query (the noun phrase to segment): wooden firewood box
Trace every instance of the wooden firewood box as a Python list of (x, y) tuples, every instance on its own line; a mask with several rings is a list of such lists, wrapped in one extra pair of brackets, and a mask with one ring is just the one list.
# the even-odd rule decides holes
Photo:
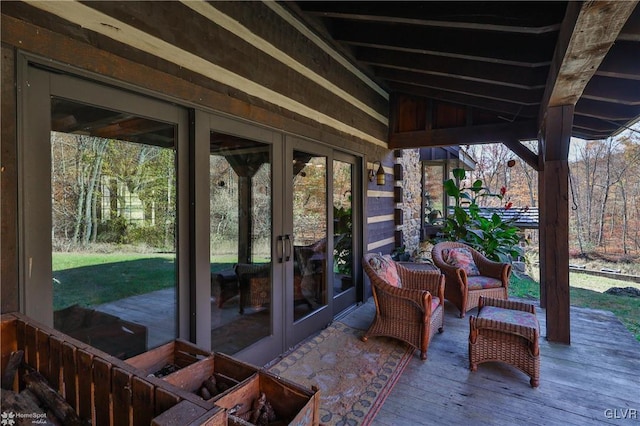
[(23, 366), (17, 370), (11, 391), (18, 393), (25, 389), (24, 377), (28, 369), (33, 369), (42, 375), (52, 390), (58, 393), (75, 411), (81, 419), (94, 425), (150, 425), (153, 419), (183, 401), (189, 402), (210, 413), (210, 417), (222, 410), (213, 404), (159, 379), (145, 377), (140, 371), (121, 360), (47, 326), (38, 323), (19, 312), (1, 315), (0, 326), (0, 350), (2, 375), (4, 375), (11, 353), (20, 350), (24, 351)]
[[(0, 372), (3, 376), (12, 353), (20, 350), (24, 351), (23, 365), (17, 369), (11, 389), (15, 394), (25, 389), (24, 377), (28, 370), (37, 371), (43, 376), (50, 388), (59, 394), (73, 409), (83, 421), (97, 426), (124, 425), (145, 425), (166, 426), (180, 424), (192, 426), (245, 425), (227, 411), (237, 414), (237, 406), (250, 407), (255, 399), (263, 392), (284, 424), (307, 425), (318, 425), (319, 392), (316, 388), (308, 389), (227, 355), (205, 351), (188, 342), (179, 339), (124, 361), (16, 312), (2, 315), (0, 321)], [(207, 400), (194, 392), (202, 381), (212, 375), (229, 385), (227, 390)], [(174, 363), (181, 368), (163, 378), (156, 377), (152, 374), (167, 363)]]
[[(271, 404), (280, 422), (289, 425), (319, 425), (319, 414), (320, 396), (318, 388), (309, 389), (265, 371), (259, 371), (241, 384), (215, 401), (216, 405), (229, 410), (237, 409), (235, 414), (239, 414), (251, 407), (256, 399), (263, 393)], [(246, 426), (247, 424), (233, 415), (229, 415), (228, 425)]]

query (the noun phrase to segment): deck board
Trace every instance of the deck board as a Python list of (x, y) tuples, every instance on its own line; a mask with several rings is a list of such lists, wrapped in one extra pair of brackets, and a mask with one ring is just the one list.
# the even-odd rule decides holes
[[(536, 306), (537, 315), (541, 325), (541, 365), (540, 388), (530, 388), (528, 376), (513, 367), (498, 363), (482, 363), (476, 372), (470, 372), (468, 364), (468, 349), (469, 315), (474, 314), (471, 310), (464, 319), (458, 318), (455, 308), (446, 303), (444, 334), (434, 336), (428, 351), (428, 360), (423, 362), (416, 353), (373, 421), (373, 425), (441, 425), (463, 424), (486, 425), (540, 425), (637, 424), (640, 420), (640, 343), (611, 312), (571, 307), (571, 346), (546, 341), (545, 312), (535, 301)], [(375, 309), (371, 300), (340, 320), (354, 327), (366, 328), (373, 317)], [(636, 410), (636, 418), (620, 418), (625, 413), (627, 409)], [(616, 410), (617, 418), (606, 418), (605, 410)]]
[[(445, 312), (445, 330), (443, 334), (434, 336), (428, 351), (428, 360), (422, 362), (417, 351), (371, 424), (380, 426), (447, 425), (469, 424), (478, 425), (541, 425), (638, 424), (640, 420), (640, 343), (611, 312), (571, 307), (571, 346), (546, 341), (545, 311), (535, 302), (542, 335), (540, 343), (541, 357), (540, 387), (531, 389), (528, 376), (513, 367), (498, 363), (481, 364), (477, 372), (470, 372), (468, 362), (468, 347), (469, 317), (475, 310), (470, 311), (465, 318), (459, 319), (456, 308), (447, 302)], [(338, 319), (355, 328), (366, 329), (373, 319), (375, 307), (371, 298), (368, 302), (350, 311)], [(138, 311), (122, 309), (117, 312), (126, 317), (138, 315)], [(636, 418), (620, 418), (628, 409), (636, 410)], [(618, 410), (612, 413), (619, 418), (606, 418), (605, 410)]]

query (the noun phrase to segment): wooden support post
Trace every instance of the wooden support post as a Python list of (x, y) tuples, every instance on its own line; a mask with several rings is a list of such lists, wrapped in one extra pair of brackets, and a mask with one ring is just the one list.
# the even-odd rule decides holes
[(238, 190), (239, 216), (238, 220), (239, 224), (238, 247), (238, 261), (241, 263), (251, 263), (251, 246), (252, 224), (251, 218), (252, 202), (252, 178), (248, 176), (238, 176)]
[(544, 155), (544, 165), (542, 173), (540, 193), (541, 203), (541, 228), (540, 263), (545, 266), (541, 269), (541, 281), (543, 302), (546, 309), (547, 340), (556, 342), (570, 344), (570, 318), (569, 273), (569, 204), (568, 181), (568, 154), (573, 116), (573, 105), (548, 108), (546, 117), (543, 137)]
[(539, 264), (540, 288), (540, 304), (542, 308), (546, 309), (546, 289), (543, 283), (543, 279), (546, 275), (546, 264), (541, 261), (544, 250), (546, 240), (545, 237), (545, 224), (542, 218), (545, 214), (544, 189), (544, 144), (541, 136), (538, 141), (538, 152), (540, 153), (538, 156), (539, 165), (538, 170), (538, 195), (539, 217), (538, 240), (539, 238), (539, 252), (540, 260)]

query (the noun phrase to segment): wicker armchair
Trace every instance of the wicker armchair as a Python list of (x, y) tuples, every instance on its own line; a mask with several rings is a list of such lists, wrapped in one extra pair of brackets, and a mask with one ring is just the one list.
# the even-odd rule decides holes
[(397, 275), (401, 283), (399, 287), (390, 284), (388, 279), (371, 265), (383, 257), (377, 254), (365, 254), (363, 263), (363, 267), (371, 281), (376, 310), (375, 317), (371, 325), (361, 339), (366, 342), (370, 336), (385, 336), (399, 339), (420, 350), (420, 358), (425, 361), (427, 357), (427, 349), (435, 332), (441, 333), (443, 329), (444, 311), (444, 276), (438, 271), (424, 271), (410, 270), (387, 257), (383, 258)]
[[(508, 286), (511, 269), (511, 264), (491, 261), (479, 252), (466, 244), (455, 242), (442, 242), (435, 245), (432, 250), (432, 258), (434, 263), (442, 272), (446, 278), (445, 293), (445, 298), (451, 302), (459, 309), (461, 318), (463, 318), (468, 310), (478, 306), (480, 296), (506, 300), (508, 296)], [(468, 275), (464, 268), (453, 266), (445, 260), (449, 251), (458, 248), (466, 248), (470, 252), (480, 274), (473, 276)]]

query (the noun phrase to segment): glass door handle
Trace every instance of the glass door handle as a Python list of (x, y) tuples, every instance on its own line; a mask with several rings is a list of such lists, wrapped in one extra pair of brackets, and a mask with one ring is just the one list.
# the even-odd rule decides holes
[(286, 240), (287, 244), (286, 246), (287, 250), (285, 250), (285, 262), (287, 262), (290, 260), (292, 251), (292, 244), (291, 239), (289, 234), (285, 234), (284, 239)]
[(277, 251), (279, 256), (278, 257), (278, 263), (283, 263), (284, 253), (284, 236), (280, 235), (279, 235), (277, 239)]

